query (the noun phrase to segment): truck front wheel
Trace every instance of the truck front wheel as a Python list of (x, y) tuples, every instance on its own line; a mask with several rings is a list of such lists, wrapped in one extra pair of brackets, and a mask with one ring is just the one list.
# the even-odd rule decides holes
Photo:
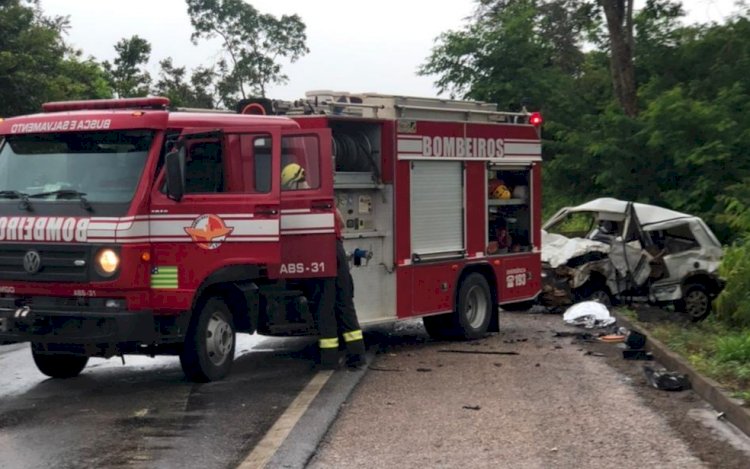
[(43, 347), (32, 343), (31, 348), (34, 361), (40, 372), (50, 377), (61, 379), (72, 378), (78, 376), (85, 367), (90, 357), (85, 356), (54, 353), (46, 353), (42, 351)]
[(183, 371), (190, 380), (197, 382), (204, 382), (215, 381), (223, 378), (229, 373), (234, 358), (236, 334), (231, 312), (226, 304), (221, 298), (213, 297), (207, 300), (193, 318), (187, 334), (180, 360)]

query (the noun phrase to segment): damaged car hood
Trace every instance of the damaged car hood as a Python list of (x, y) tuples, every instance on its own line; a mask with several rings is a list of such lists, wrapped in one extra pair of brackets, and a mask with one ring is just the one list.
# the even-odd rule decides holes
[(553, 268), (556, 268), (567, 263), (571, 259), (593, 252), (600, 252), (606, 254), (610, 252), (610, 246), (602, 242), (580, 238), (568, 238), (562, 235), (553, 233), (548, 233), (542, 230), (542, 262), (547, 263)]

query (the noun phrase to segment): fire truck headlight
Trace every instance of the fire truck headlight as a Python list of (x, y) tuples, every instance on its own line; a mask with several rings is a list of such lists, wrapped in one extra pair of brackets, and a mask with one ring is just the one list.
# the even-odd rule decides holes
[(104, 277), (109, 277), (115, 274), (119, 268), (120, 260), (119, 255), (114, 250), (107, 248), (99, 250), (96, 256), (95, 266), (98, 274)]

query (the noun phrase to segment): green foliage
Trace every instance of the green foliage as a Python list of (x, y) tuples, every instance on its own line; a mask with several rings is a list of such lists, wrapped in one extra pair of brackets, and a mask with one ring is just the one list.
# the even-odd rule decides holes
[(279, 18), (269, 14), (262, 14), (250, 4), (241, 0), (186, 0), (191, 23), (194, 29), (192, 36), (194, 42), (200, 39), (218, 37), (222, 42), (225, 58), (216, 63), (220, 80), (218, 88), (222, 102), (230, 108), (239, 97), (245, 98), (250, 94), (265, 96), (266, 89), (269, 84), (286, 82), (287, 78), (281, 71), (280, 59), (287, 59), (292, 63), (309, 51), (306, 45), (306, 27), (298, 15), (284, 15)]
[(736, 396), (744, 399), (750, 404), (750, 328), (738, 329), (730, 326), (710, 316), (706, 321), (696, 324), (678, 324), (671, 322), (655, 325), (649, 324), (645, 325), (655, 337), (686, 358), (699, 372), (716, 380), (733, 391)]
[(37, 1), (6, 0), (0, 3), (0, 117), (38, 112), (43, 102), (64, 99), (103, 98), (112, 96), (101, 69), (93, 60), (82, 60), (79, 52), (67, 46), (62, 37), (68, 26), (68, 19), (64, 17), (49, 17), (44, 15)]
[(720, 273), (723, 278), (727, 280), (727, 285), (715, 301), (715, 308), (717, 316), (729, 324), (742, 327), (750, 327), (750, 243), (743, 243), (725, 249), (724, 257), (721, 264)]
[[(716, 360), (725, 363), (734, 362), (740, 364), (750, 364), (750, 333), (745, 334), (736, 334), (718, 338), (716, 342)], [(749, 372), (745, 378), (750, 379), (750, 374)]]
[(150, 59), (151, 45), (147, 40), (135, 35), (129, 38), (123, 38), (114, 46), (117, 56), (112, 63), (107, 62), (103, 63), (110, 84), (118, 97), (123, 98), (145, 96), (149, 94), (151, 82), (150, 74), (144, 70)]
[(169, 98), (172, 106), (179, 107), (214, 108), (213, 84), (215, 75), (212, 69), (200, 68), (193, 71), (189, 78), (185, 67), (175, 67), (171, 58), (160, 61), (160, 72), (159, 79), (155, 85), (154, 94)]

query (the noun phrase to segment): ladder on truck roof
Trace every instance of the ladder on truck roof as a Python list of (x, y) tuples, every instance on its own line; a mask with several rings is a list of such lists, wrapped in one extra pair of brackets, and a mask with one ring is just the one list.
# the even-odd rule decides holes
[[(369, 93), (356, 94), (352, 93), (328, 91), (311, 91), (306, 93), (306, 102), (313, 106), (317, 114), (348, 116), (364, 118), (441, 120), (475, 122), (501, 122), (527, 124), (531, 115), (537, 114), (524, 109), (519, 112), (498, 111), (496, 104), (479, 101), (455, 100)], [(289, 110), (286, 114), (298, 114), (303, 108), (298, 106)]]
[(265, 98), (243, 100), (238, 107), (238, 112), (294, 116), (307, 115), (323, 115), (339, 117), (371, 118), (378, 119), (408, 119), (527, 124), (541, 125), (541, 116), (535, 112), (530, 112), (524, 108), (518, 112), (497, 111), (497, 105), (479, 101), (454, 100), (367, 93), (358, 94), (320, 90), (306, 92), (306, 99), (293, 101), (272, 100)]

